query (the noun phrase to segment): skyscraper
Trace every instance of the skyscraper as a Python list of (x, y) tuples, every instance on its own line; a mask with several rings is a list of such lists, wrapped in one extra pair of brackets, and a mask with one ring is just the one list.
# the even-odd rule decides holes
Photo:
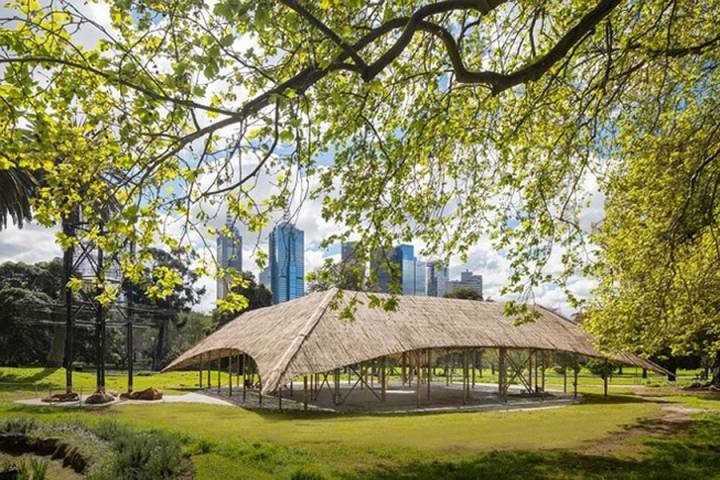
[(458, 288), (465, 287), (473, 289), (481, 298), (483, 294), (483, 280), (482, 275), (474, 275), (471, 271), (468, 270), (461, 272), (461, 277), (459, 281), (452, 281), (448, 282), (448, 293)]
[(269, 252), (271, 283), (271, 287), (274, 305), (280, 303), (304, 296), (304, 232), (296, 228), (288, 222), (283, 222), (275, 227), (269, 237)]
[(438, 260), (436, 260), (427, 262), (426, 275), (426, 292), (428, 296), (443, 297), (447, 292), (448, 274), (448, 270), (444, 263)]
[[(396, 281), (399, 285), (401, 289), (401, 293), (405, 295), (425, 295), (425, 280), (424, 263), (417, 260), (414, 254), (414, 246), (409, 244), (401, 244), (393, 248), (387, 254), (381, 249), (377, 250), (371, 259), (370, 265), (371, 271), (375, 272), (377, 276), (377, 291), (389, 293), (392, 282), (392, 275), (397, 275)], [(423, 269), (422, 273), (418, 274), (418, 265), (422, 265)]]
[(416, 259), (415, 268), (415, 295), (422, 296), (427, 295), (426, 288), (426, 273), (427, 267), (427, 263)]
[[(237, 272), (242, 272), (242, 238), (235, 226), (234, 222), (229, 213), (228, 213), (225, 227), (229, 230), (229, 234), (220, 234), (217, 238), (217, 263), (219, 268), (226, 269), (232, 268)], [(216, 299), (224, 299), (230, 288), (230, 278), (228, 274), (217, 279), (217, 286)]]
[(416, 259), (414, 255), (414, 249), (413, 245), (406, 244), (402, 244), (395, 247), (392, 252), (392, 259), (399, 268), (400, 282), (402, 294), (407, 295), (414, 295), (416, 290), (415, 285), (416, 271)]

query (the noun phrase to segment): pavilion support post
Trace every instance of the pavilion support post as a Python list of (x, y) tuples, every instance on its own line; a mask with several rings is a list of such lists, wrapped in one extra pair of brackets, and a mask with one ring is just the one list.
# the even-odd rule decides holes
[(199, 370), (199, 388), (202, 389), (203, 387), (203, 366), (204, 368), (203, 361), (203, 356), (201, 353), (200, 357)]
[(541, 389), (543, 396), (545, 392), (546, 380), (546, 352), (542, 350), (541, 355), (542, 364), (541, 367)]
[[(359, 371), (360, 377), (360, 386), (364, 387), (364, 385), (367, 381), (367, 366), (366, 362), (361, 362), (360, 373)], [(370, 411), (369, 402), (369, 388), (364, 388), (363, 389), (363, 399), (365, 406), (366, 411)]]
[(219, 394), (221, 390), (221, 358), (218, 358), (217, 363), (217, 393)]
[(245, 402), (247, 397), (247, 367), (246, 354), (242, 353), (242, 391), (243, 402)]
[(334, 405), (338, 405), (338, 403), (340, 399), (340, 369), (336, 368), (333, 375), (334, 377), (334, 388), (333, 401)]
[(386, 379), (387, 357), (383, 356), (381, 360), (380, 380), (381, 382), (381, 402), (385, 402), (386, 400), (387, 378)]
[(373, 360), (371, 364), (370, 371), (370, 386), (373, 387), (374, 387), (374, 380), (376, 369), (376, 362)]
[(304, 375), (303, 378), (303, 410), (307, 412), (308, 408), (308, 379), (307, 375)]
[(471, 378), (472, 389), (476, 388), (475, 387), (476, 381), (476, 372), (477, 356), (477, 352), (474, 348), (472, 351), (472, 372), (471, 370), (472, 380)]
[(445, 361), (445, 372), (446, 386), (449, 386), (450, 381), (449, 364), (449, 356), (447, 351), (446, 350)]
[(416, 407), (420, 409), (420, 387), (421, 389), (420, 382), (420, 371), (419, 367), (420, 363), (420, 351), (416, 351), (414, 357), (415, 357), (416, 375), (416, 380), (415, 385), (416, 389)]
[(482, 378), (483, 376), (483, 364), (482, 360), (483, 356), (483, 351), (481, 348), (478, 352), (478, 363), (479, 377)]
[(578, 381), (579, 367), (577, 357), (578, 356), (574, 356), (574, 366), (573, 370), (574, 370), (573, 393), (573, 397), (577, 399), (578, 391)]
[(535, 394), (539, 393), (539, 368), (538, 353), (536, 350), (534, 353), (534, 365), (535, 387)]
[(567, 362), (563, 355), (563, 358), (563, 369), (563, 391), (566, 395), (567, 391)]
[(228, 381), (229, 379), (228, 387), (229, 391), (228, 392), (228, 396), (231, 397), (232, 395), (232, 386), (233, 382), (232, 375), (232, 355), (228, 357)]
[(427, 399), (429, 402), (431, 394), (432, 372), (432, 368), (431, 364), (432, 360), (432, 349), (428, 348), (426, 353), (427, 365), (426, 371), (427, 391)]
[(258, 374), (258, 389), (259, 403), (259, 407), (262, 408), (263, 406), (263, 402), (262, 383), (262, 379), (260, 375), (259, 376), (259, 371), (257, 365), (257, 363), (255, 363), (255, 370)]
[(207, 388), (209, 391), (212, 387), (211, 380), (211, 366), (212, 360), (211, 362), (210, 354), (208, 354), (207, 369)]
[(282, 386), (278, 387), (278, 407), (279, 411), (282, 411)]
[(293, 397), (294, 393), (293, 389), (294, 387), (294, 378), (291, 378), (290, 381), (290, 396)]
[(467, 348), (463, 348), (463, 405), (467, 404), (469, 393), (469, 372), (468, 367), (469, 361)]
[(240, 385), (241, 377), (241, 354), (237, 354), (236, 364), (237, 368), (236, 375), (236, 385), (239, 389)]
[(498, 384), (499, 394), (501, 401), (506, 402), (506, 389), (505, 380), (506, 369), (505, 365), (506, 355), (506, 348), (499, 348), (498, 369)]
[(402, 387), (404, 390), (407, 380), (407, 373), (406, 369), (407, 361), (407, 356), (406, 352), (403, 352), (401, 358), (401, 375)]
[(532, 349), (528, 349), (528, 394), (532, 394), (533, 392), (533, 353)]

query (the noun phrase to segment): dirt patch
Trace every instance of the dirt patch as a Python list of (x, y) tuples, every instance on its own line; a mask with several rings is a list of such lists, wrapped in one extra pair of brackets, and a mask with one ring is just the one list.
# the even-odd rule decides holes
[(639, 423), (626, 426), (624, 430), (613, 433), (595, 442), (587, 448), (583, 449), (583, 454), (604, 456), (611, 455), (638, 458), (645, 452), (645, 447), (636, 441), (642, 438), (667, 436), (675, 434), (687, 428), (691, 421), (691, 414), (700, 412), (703, 410), (690, 408), (675, 404), (667, 404), (662, 406), (658, 415), (641, 419)]

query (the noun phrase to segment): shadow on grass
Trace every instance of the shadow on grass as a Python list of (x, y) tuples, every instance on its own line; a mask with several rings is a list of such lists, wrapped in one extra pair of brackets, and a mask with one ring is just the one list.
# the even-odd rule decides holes
[(400, 465), (380, 465), (369, 469), (346, 474), (340, 477), (347, 480), (434, 479), (453, 480), (480, 479), (515, 480), (546, 479), (607, 479), (630, 480), (648, 479), (661, 480), (702, 480), (720, 477), (720, 414), (689, 422), (668, 436), (647, 438), (644, 442), (645, 450), (640, 458), (621, 458), (610, 455), (592, 455), (568, 451), (520, 451), (494, 452), (475, 456), (461, 462), (423, 461), (419, 458), (417, 462)]
[(52, 388), (56, 388), (57, 384), (42, 381), (59, 370), (59, 368), (43, 368), (43, 369), (28, 377), (20, 376), (12, 374), (0, 374), (0, 390), (5, 391), (23, 391)]

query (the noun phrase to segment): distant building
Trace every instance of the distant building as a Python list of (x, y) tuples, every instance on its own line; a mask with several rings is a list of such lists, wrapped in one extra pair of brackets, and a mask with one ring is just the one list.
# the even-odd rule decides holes
[(392, 282), (392, 275), (397, 275), (396, 282), (400, 285), (402, 295), (414, 295), (419, 294), (424, 295), (425, 290), (424, 281), (424, 274), (419, 276), (422, 283), (418, 285), (418, 279), (417, 268), (418, 263), (414, 253), (414, 246), (409, 244), (401, 244), (386, 252), (379, 248), (371, 258), (370, 263), (370, 267), (371, 271), (376, 273), (377, 277), (377, 284), (375, 290), (382, 292), (389, 293)]
[(462, 272), (461, 273), (461, 277), (459, 281), (449, 281), (447, 291), (450, 292), (458, 288), (470, 288), (474, 290), (481, 298), (483, 294), (483, 280), (482, 275), (474, 275), (471, 271), (467, 270)]
[(436, 260), (427, 262), (426, 273), (426, 294), (429, 296), (442, 297), (447, 293), (448, 281), (448, 270), (444, 263), (438, 260)]
[(416, 260), (415, 267), (415, 295), (422, 296), (427, 295), (426, 288), (426, 275), (427, 265), (424, 261)]
[(416, 259), (414, 255), (414, 249), (413, 245), (403, 244), (393, 248), (391, 259), (399, 268), (400, 282), (402, 294), (407, 295), (414, 295), (416, 291), (415, 281), (416, 277)]
[(371, 286), (374, 291), (389, 293), (390, 292), (391, 276), (389, 267), (389, 264), (392, 260), (392, 250), (388, 251), (380, 247), (373, 252), (370, 259), (370, 272), (376, 276), (375, 280), (376, 284)]
[(270, 266), (268, 266), (259, 273), (259, 283), (263, 285), (269, 290), (271, 290), (271, 270)]
[(269, 237), (269, 256), (270, 262), (271, 288), (273, 299), (273, 305), (304, 296), (304, 232), (296, 228), (288, 222), (283, 222), (274, 228)]
[[(242, 238), (234, 224), (234, 222), (228, 213), (225, 227), (230, 231), (229, 235), (219, 235), (217, 239), (217, 252), (216, 254), (218, 266), (223, 269), (227, 269), (231, 268), (238, 272), (242, 272)], [(217, 287), (216, 298), (221, 299), (225, 298), (229, 291), (230, 285), (230, 277), (227, 275), (217, 279)]]
[(351, 241), (346, 242), (341, 242), (341, 260), (344, 264), (355, 260), (355, 249), (359, 242)]

